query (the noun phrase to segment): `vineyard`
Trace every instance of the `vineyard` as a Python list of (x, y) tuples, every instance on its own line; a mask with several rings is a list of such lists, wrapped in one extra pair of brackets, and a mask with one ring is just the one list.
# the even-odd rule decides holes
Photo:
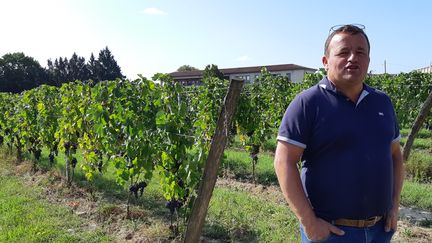
[[(72, 186), (77, 178), (76, 171), (80, 168), (89, 184), (95, 184), (101, 174), (110, 174), (119, 186), (127, 191), (125, 218), (133, 218), (130, 208), (139, 198), (146, 197), (146, 189), (156, 178), (166, 203), (166, 213), (170, 215), (172, 234), (178, 236), (184, 233), (185, 228), (179, 221), (181, 217), (187, 221), (193, 206), (218, 119), (229, 85), (228, 81), (211, 76), (205, 78), (201, 86), (184, 86), (174, 83), (168, 75), (156, 74), (151, 81), (143, 77), (136, 80), (117, 80), (94, 83), (77, 81), (64, 84), (60, 87), (43, 85), (19, 94), (0, 93), (0, 141), (9, 153), (15, 154), (18, 162), (28, 159), (32, 161), (32, 172), (45, 168), (43, 155), (47, 156), (49, 167), (54, 167), (59, 160), (64, 161), (63, 174), (67, 185)], [(242, 91), (230, 131), (231, 146), (248, 153), (251, 166), (250, 176), (245, 176), (256, 186), (264, 181), (256, 171), (263, 151), (265, 156), (275, 148), (267, 144), (275, 138), (278, 126), (286, 108), (295, 95), (319, 81), (322, 74), (307, 74), (303, 82), (297, 84), (289, 82), (286, 77), (274, 76), (264, 69), (258, 82), (246, 85)], [(375, 75), (369, 77), (365, 82), (384, 91), (392, 98), (401, 128), (411, 127), (424, 101), (432, 89), (432, 75), (417, 73), (395, 75)], [(432, 177), (432, 165), (425, 163), (430, 172), (409, 175), (428, 183)], [(430, 128), (432, 120), (429, 115), (425, 127)], [(271, 185), (276, 183), (275, 179), (265, 182)], [(415, 164), (411, 170), (416, 173)]]

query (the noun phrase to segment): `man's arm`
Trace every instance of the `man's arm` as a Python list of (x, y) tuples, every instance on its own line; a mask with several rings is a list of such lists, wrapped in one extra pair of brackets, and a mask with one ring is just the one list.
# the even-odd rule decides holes
[(321, 240), (327, 238), (330, 233), (332, 232), (338, 235), (342, 235), (345, 233), (335, 226), (321, 219), (316, 217), (303, 189), (297, 164), (299, 162), (304, 149), (286, 142), (278, 141), (276, 151), (274, 164), (276, 173), (282, 192), (290, 207), (300, 222), (304, 227), (306, 234), (310, 240)]
[(399, 209), (400, 199), (403, 183), (405, 173), (403, 159), (400, 144), (399, 142), (394, 142), (391, 147), (391, 150), (393, 162), (393, 177), (394, 181), (393, 186), (393, 206), (387, 216), (385, 230), (387, 233), (391, 229), (395, 231), (397, 230), (397, 225)]

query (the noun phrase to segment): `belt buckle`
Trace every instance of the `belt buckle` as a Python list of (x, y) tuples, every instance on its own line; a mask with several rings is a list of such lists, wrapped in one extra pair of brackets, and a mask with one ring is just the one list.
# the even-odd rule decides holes
[(374, 216), (364, 221), (366, 225), (363, 227), (369, 227), (374, 225), (382, 218), (379, 216)]

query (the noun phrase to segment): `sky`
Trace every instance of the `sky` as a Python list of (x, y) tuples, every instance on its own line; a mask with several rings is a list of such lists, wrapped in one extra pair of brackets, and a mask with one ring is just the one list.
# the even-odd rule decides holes
[(383, 73), (385, 68), (388, 73), (408, 72), (432, 64), (432, 1), (426, 0), (409, 1), (405, 0), (366, 0), (362, 1), (320, 0), (293, 1), (289, 0), (272, 1), (244, 0), (222, 0), (216, 1), (202, 0), (39, 0), (0, 0), (0, 57), (8, 53), (21, 52), (36, 59), (42, 66), (47, 67), (47, 60), (62, 57), (70, 58), (74, 52), (88, 60), (92, 52), (97, 57), (99, 51), (108, 46), (126, 78), (135, 79), (139, 73), (148, 78), (159, 72), (164, 73), (172, 72), (182, 65), (189, 65), (203, 70), (207, 64), (215, 64), (222, 68), (284, 64), (290, 63), (312, 68), (321, 68), (324, 43), (330, 28), (335, 25), (357, 23), (365, 25), (365, 30), (371, 42), (371, 59), (369, 69), (372, 73)]

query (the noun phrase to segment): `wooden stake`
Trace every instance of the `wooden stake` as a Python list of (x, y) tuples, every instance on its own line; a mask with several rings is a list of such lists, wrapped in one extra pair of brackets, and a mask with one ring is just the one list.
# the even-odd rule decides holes
[(199, 242), (200, 236), (208, 209), (209, 202), (216, 183), (218, 170), (228, 138), (231, 123), (240, 95), (241, 90), (245, 81), (238, 79), (232, 79), (224, 102), (224, 105), (218, 119), (216, 130), (210, 146), (210, 150), (205, 164), (204, 173), (199, 187), (198, 194), (193, 206), (191, 215), (188, 223), (184, 241), (186, 243), (194, 243)]

